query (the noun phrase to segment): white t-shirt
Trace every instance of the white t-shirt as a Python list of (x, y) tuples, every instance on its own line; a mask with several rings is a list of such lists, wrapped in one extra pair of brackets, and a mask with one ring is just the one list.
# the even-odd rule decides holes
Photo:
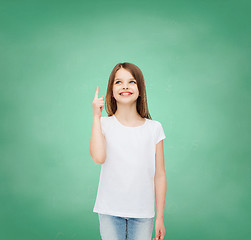
[(102, 132), (106, 139), (106, 161), (101, 166), (101, 170), (97, 195), (93, 212), (116, 216), (138, 218), (151, 218), (155, 216), (155, 210), (154, 206), (155, 200), (154, 178), (155, 174), (155, 160), (156, 144), (166, 137), (165, 136), (161, 123), (155, 120), (146, 119), (143, 125), (136, 127), (128, 127), (119, 122), (115, 115), (108, 117), (101, 117), (101, 124)]

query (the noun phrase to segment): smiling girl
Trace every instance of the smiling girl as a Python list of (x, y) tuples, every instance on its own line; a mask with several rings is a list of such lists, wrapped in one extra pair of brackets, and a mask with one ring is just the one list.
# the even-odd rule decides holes
[[(139, 240), (151, 240), (154, 222), (155, 212), (154, 206), (155, 200), (157, 213), (155, 224), (155, 239), (164, 239), (165, 229), (163, 220), (166, 192), (166, 179), (164, 161), (163, 139), (165, 139), (164, 131), (160, 122), (152, 120), (148, 110), (144, 77), (140, 69), (132, 63), (125, 62), (123, 63), (118, 63), (113, 69), (110, 75), (104, 104), (104, 96), (98, 99), (99, 87), (97, 87), (94, 99), (92, 104), (93, 108), (93, 121), (90, 145), (90, 154), (93, 160), (97, 164), (101, 164), (101, 170), (97, 195), (93, 212), (98, 213), (100, 226), (100, 234), (103, 240), (118, 240), (122, 239)], [(104, 106), (109, 116), (103, 118), (101, 115)]]

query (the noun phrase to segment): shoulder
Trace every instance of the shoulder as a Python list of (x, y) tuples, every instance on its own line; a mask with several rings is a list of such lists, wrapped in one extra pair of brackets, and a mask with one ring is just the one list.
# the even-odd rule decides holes
[(101, 119), (101, 123), (104, 127), (108, 127), (111, 123), (112, 125), (112, 116), (103, 116), (105, 117), (101, 117), (100, 121)]
[(161, 122), (156, 120), (148, 119), (149, 123), (153, 126), (151, 127), (158, 128), (162, 126)]
[(101, 121), (103, 122), (107, 122), (111, 120), (112, 118), (112, 116), (101, 116)]

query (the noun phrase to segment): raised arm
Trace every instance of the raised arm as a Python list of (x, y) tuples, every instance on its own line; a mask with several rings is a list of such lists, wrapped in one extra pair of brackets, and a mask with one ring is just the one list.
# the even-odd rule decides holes
[(102, 164), (105, 162), (106, 156), (106, 141), (105, 137), (102, 132), (101, 125), (101, 114), (104, 107), (104, 96), (101, 96), (101, 98), (98, 98), (99, 87), (97, 86), (94, 99), (92, 104), (93, 108), (93, 120), (91, 136), (90, 143), (90, 154), (93, 160), (96, 164)]

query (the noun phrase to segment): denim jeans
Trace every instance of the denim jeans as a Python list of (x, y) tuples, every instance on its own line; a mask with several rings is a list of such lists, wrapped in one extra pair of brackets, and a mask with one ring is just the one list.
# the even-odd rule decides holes
[(100, 233), (102, 240), (123, 240), (127, 239), (130, 240), (151, 240), (152, 238), (152, 234), (154, 223), (154, 217), (152, 218), (129, 218), (114, 216), (105, 214), (101, 214), (99, 213)]

